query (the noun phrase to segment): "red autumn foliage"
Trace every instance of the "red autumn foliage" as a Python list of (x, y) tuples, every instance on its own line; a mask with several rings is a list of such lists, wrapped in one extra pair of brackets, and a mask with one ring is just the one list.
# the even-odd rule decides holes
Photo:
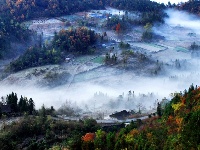
[(119, 32), (121, 27), (120, 23), (118, 23), (116, 27), (116, 31)]
[(85, 142), (89, 142), (94, 140), (95, 136), (95, 134), (93, 133), (86, 133), (86, 135), (82, 137), (82, 140)]

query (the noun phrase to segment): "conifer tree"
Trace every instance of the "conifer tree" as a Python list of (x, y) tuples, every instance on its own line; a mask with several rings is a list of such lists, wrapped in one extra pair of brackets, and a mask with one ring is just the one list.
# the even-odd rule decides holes
[(161, 105), (158, 101), (157, 108), (157, 113), (160, 118), (162, 115)]
[(29, 114), (31, 114), (32, 115), (35, 109), (35, 105), (33, 99), (31, 97), (28, 102), (28, 108)]

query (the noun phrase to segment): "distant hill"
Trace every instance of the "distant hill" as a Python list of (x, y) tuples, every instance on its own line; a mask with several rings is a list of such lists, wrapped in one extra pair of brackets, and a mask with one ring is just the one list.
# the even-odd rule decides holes
[(93, 31), (84, 27), (79, 27), (81, 28), (76, 28), (74, 29), (72, 28), (68, 30), (62, 30), (57, 34), (56, 32), (53, 41), (52, 42), (51, 46), (47, 46), (43, 45), (31, 47), (26, 50), (26, 52), (17, 59), (15, 61), (11, 62), (9, 67), (11, 71), (18, 71), (32, 67), (34, 67), (51, 64), (60, 64), (60, 63), (65, 61), (65, 56), (69, 56), (69, 53), (78, 54), (90, 54), (94, 53), (95, 49), (91, 47), (97, 41), (98, 35)]
[(49, 18), (64, 15), (69, 15), (77, 12), (86, 11), (94, 9), (98, 10), (99, 9), (105, 9), (105, 6), (110, 6), (119, 9), (124, 9), (122, 10), (141, 12), (141, 19), (136, 23), (144, 25), (147, 23), (161, 22), (162, 24), (164, 21), (163, 17), (167, 17), (163, 10), (167, 7), (165, 5), (156, 3), (149, 0), (83, 0), (85, 1), (77, 0), (19, 0), (2, 0), (0, 7), (0, 58), (4, 56), (7, 53), (11, 46), (11, 41), (27, 42), (28, 37), (33, 34), (26, 27), (21, 25), (21, 22), (32, 19), (36, 18), (45, 17)]
[(96, 1), (90, 0), (85, 0), (83, 1), (77, 0), (32, 0), (7, 0), (6, 3), (6, 5), (0, 7), (4, 7), (10, 10), (10, 12), (14, 19), (21, 21), (35, 18), (42, 17), (53, 17), (62, 15), (71, 14), (76, 12), (85, 11), (93, 9), (104, 9), (104, 3), (100, 0), (94, 0)]
[(164, 9), (167, 7), (163, 4), (160, 4), (156, 2), (148, 0), (107, 0), (107, 3), (105, 3), (111, 7), (113, 7), (119, 9), (130, 11), (140, 12), (141, 14), (141, 19), (139, 22), (139, 24), (143, 24), (144, 25), (147, 23), (156, 23), (154, 22), (164, 23), (164, 18), (168, 16), (167, 15), (164, 11)]
[(180, 10), (184, 10), (189, 12), (190, 13), (196, 14), (196, 15), (200, 16), (200, 1), (198, 0), (190, 0), (190, 1), (183, 3), (182, 4), (177, 6), (178, 9)]
[(28, 30), (25, 26), (21, 25), (22, 20), (23, 21), (28, 20), (35, 18), (46, 17), (53, 17), (62, 15), (71, 14), (82, 11), (87, 11), (93, 9), (104, 9), (104, 3), (100, 0), (86, 0), (82, 1), (78, 0), (41, 0), (2, 0), (0, 3), (0, 54), (0, 58), (4, 57), (8, 52), (9, 49), (11, 49), (11, 42), (16, 41), (20, 43), (21, 42), (27, 42), (28, 37), (29, 37), (34, 34)]

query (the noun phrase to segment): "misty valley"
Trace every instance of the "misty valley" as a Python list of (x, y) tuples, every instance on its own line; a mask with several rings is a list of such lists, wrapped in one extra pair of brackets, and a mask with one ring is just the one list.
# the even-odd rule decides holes
[(194, 0), (177, 4), (165, 4), (147, 0), (87, 0), (83, 1), (75, 0), (46, 0), (42, 1), (36, 0), (2, 0), (0, 8), (0, 97), (0, 150), (23, 149), (76, 150), (120, 150), (124, 149), (147, 150), (171, 149), (176, 150), (200, 149), (200, 96), (200, 77), (200, 35), (199, 28), (200, 24), (199, 11), (200, 2)]

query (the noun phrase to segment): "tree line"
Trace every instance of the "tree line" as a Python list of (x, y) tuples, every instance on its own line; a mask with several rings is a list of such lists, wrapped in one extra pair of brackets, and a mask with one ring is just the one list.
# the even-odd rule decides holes
[(32, 67), (35, 67), (43, 65), (54, 64), (58, 64), (64, 62), (66, 57), (70, 54), (80, 55), (81, 54), (90, 54), (94, 52), (96, 48), (91, 46), (96, 42), (99, 35), (97, 34), (92, 30), (88, 29), (84, 27), (79, 27), (77, 28), (71, 28), (68, 30), (62, 30), (54, 35), (54, 37), (51, 43), (52, 44), (47, 45), (43, 44), (43, 45), (34, 46), (27, 49), (24, 54), (19, 57), (19, 58), (12, 62), (10, 64), (8, 69), (11, 71), (18, 71)]
[[(90, 0), (86, 0), (82, 1), (78, 0), (52, 0), (54, 1), (46, 0), (2, 0), (0, 7), (0, 56), (2, 57), (10, 47), (11, 41), (20, 41), (18, 42), (26, 41), (31, 34), (29, 30), (21, 24), (22, 21), (40, 17), (53, 17), (62, 15), (71, 14), (76, 12), (85, 11), (93, 9), (104, 9), (107, 5), (115, 8), (122, 9), (130, 11), (136, 11), (141, 12), (141, 20), (137, 21), (137, 23), (145, 25), (147, 23), (159, 22), (163, 22), (163, 18), (167, 16), (163, 11), (166, 5), (156, 3), (149, 0)], [(119, 19), (115, 25), (120, 24), (120, 26), (117, 26), (116, 30), (122, 29), (127, 27), (127, 23), (123, 23), (123, 18), (121, 22)], [(113, 27), (112, 21), (107, 25)]]
[(198, 0), (190, 0), (184, 3), (180, 3), (182, 4), (176, 6), (177, 9), (182, 10), (189, 11), (187, 12), (195, 14), (199, 16), (200, 16), (200, 1)]
[(77, 12), (85, 11), (93, 9), (103, 9), (105, 4), (103, 0), (83, 0), (85, 1), (77, 0), (41, 0), (6, 0), (6, 5), (3, 6), (8, 9), (9, 9), (10, 13), (13, 17), (15, 19), (19, 21), (28, 20), (35, 18), (42, 17), (55, 17), (57, 16), (71, 14)]
[(13, 18), (9, 11), (9, 10), (6, 9), (1, 11), (1, 8), (0, 11), (0, 58), (4, 57), (8, 51), (9, 50), (11, 49), (11, 42), (15, 41), (20, 42), (26, 42), (29, 38), (29, 37), (32, 32), (27, 29), (17, 21)]
[(17, 148), (21, 149), (38, 150), (51, 149), (55, 150), (63, 148), (67, 146), (69, 148), (75, 150), (81, 150), (81, 136), (85, 134), (90, 131), (94, 132), (95, 131), (100, 128), (95, 119), (91, 119), (81, 120), (77, 122), (71, 122), (60, 120), (56, 120), (47, 115), (46, 108), (42, 106), (42, 107), (39, 111), (39, 116), (27, 116), (17, 122), (10, 125), (5, 125), (3, 129), (1, 129), (0, 140), (0, 150), (4, 150), (7, 149), (12, 150), (16, 150)]
[(91, 47), (88, 47), (94, 44), (95, 44), (96, 41), (98, 37), (98, 36), (94, 31), (85, 27), (80, 27), (78, 28), (72, 28), (68, 30), (61, 30), (57, 35), (56, 33), (52, 42), (52, 45), (53, 47), (65, 52), (77, 53), (82, 54), (87, 54), (91, 52)]
[(105, 6), (110, 6), (115, 8), (120, 9), (131, 11), (136, 11), (144, 13), (150, 13), (154, 12), (154, 16), (155, 15), (159, 13), (161, 16), (161, 12), (167, 7), (163, 4), (159, 4), (159, 3), (148, 0), (83, 0), (85, 1), (77, 0), (53, 0), (55, 1), (45, 0), (42, 1), (38, 0), (4, 0), (3, 6), (2, 4), (0, 8), (0, 10), (4, 10), (8, 9), (13, 18), (14, 19), (18, 21), (29, 20), (34, 18), (38, 18), (38, 16), (43, 17), (53, 17), (62, 15), (71, 14), (76, 12), (87, 11), (92, 9), (96, 9), (96, 10), (105, 8)]
[[(17, 94), (13, 92), (12, 93), (7, 95), (6, 98), (2, 97), (2, 101), (0, 103), (0, 108), (3, 104), (4, 105), (10, 108), (10, 112), (8, 113), (17, 114), (22, 114), (26, 113), (32, 115), (34, 113), (35, 109), (35, 104), (32, 98), (28, 99), (27, 97), (20, 96), (22, 97), (18, 98)], [(4, 112), (3, 113), (1, 109), (0, 114), (0, 118)]]
[[(200, 145), (200, 104), (200, 87), (191, 85), (188, 90), (179, 93), (175, 93), (170, 102), (163, 107), (158, 102), (157, 112), (158, 116), (151, 116), (143, 121), (139, 119), (135, 122), (131, 122), (128, 126), (120, 125), (116, 125), (109, 127), (100, 127), (94, 119), (90, 119), (80, 120), (76, 122), (72, 122), (57, 120), (55, 120), (47, 116), (48, 113), (46, 108), (43, 105), (39, 111), (39, 116), (26, 117), (18, 122), (11, 125), (5, 125), (3, 130), (1, 130), (0, 139), (0, 149), (15, 149), (18, 147), (32, 149), (62, 149), (66, 148), (76, 150), (84, 149), (85, 150), (92, 150), (96, 149), (107, 150), (114, 149), (112, 150), (131, 149), (136, 150), (140, 149), (145, 150), (154, 149), (152, 150), (185, 149), (198, 149)], [(10, 96), (16, 100), (15, 94), (13, 92)]]
[(85, 11), (93, 9), (103, 9), (105, 4), (103, 0), (86, 0), (82, 1), (78, 0), (53, 0), (55, 1), (46, 0), (40, 1), (42, 0), (3, 0), (1, 1), (0, 10), (0, 58), (2, 58), (11, 48), (11, 42), (13, 41), (22, 42), (26, 42), (29, 38), (33, 33), (26, 28), (26, 27), (21, 24), (22, 21), (29, 20), (34, 18), (43, 17), (53, 17), (62, 15), (71, 14), (76, 12)]
[(165, 8), (166, 10), (166, 6), (162, 3), (162, 4), (148, 0), (107, 0), (107, 4), (112, 7), (122, 10), (132, 11), (139, 12), (140, 12), (141, 19), (140, 19), (134, 22), (136, 23), (144, 25), (147, 23), (156, 23), (154, 22), (164, 23), (164, 18), (168, 16), (167, 15), (164, 11)]
[(116, 150), (125, 149), (132, 149), (139, 150), (137, 149), (147, 150), (152, 149), (157, 150), (161, 149), (165, 150), (172, 149), (198, 149), (200, 145), (200, 99), (199, 95), (200, 91), (200, 87), (194, 87), (192, 84), (187, 91), (186, 89), (184, 92), (176, 93), (175, 97), (162, 109), (160, 103), (158, 103), (157, 112), (158, 116), (147, 119), (140, 122), (132, 123), (125, 128), (121, 128), (118, 132), (106, 132), (102, 130), (98, 130), (95, 132), (86, 133), (82, 138), (83, 143), (82, 145), (82, 149), (89, 150), (96, 149), (107, 150), (112, 149)]

